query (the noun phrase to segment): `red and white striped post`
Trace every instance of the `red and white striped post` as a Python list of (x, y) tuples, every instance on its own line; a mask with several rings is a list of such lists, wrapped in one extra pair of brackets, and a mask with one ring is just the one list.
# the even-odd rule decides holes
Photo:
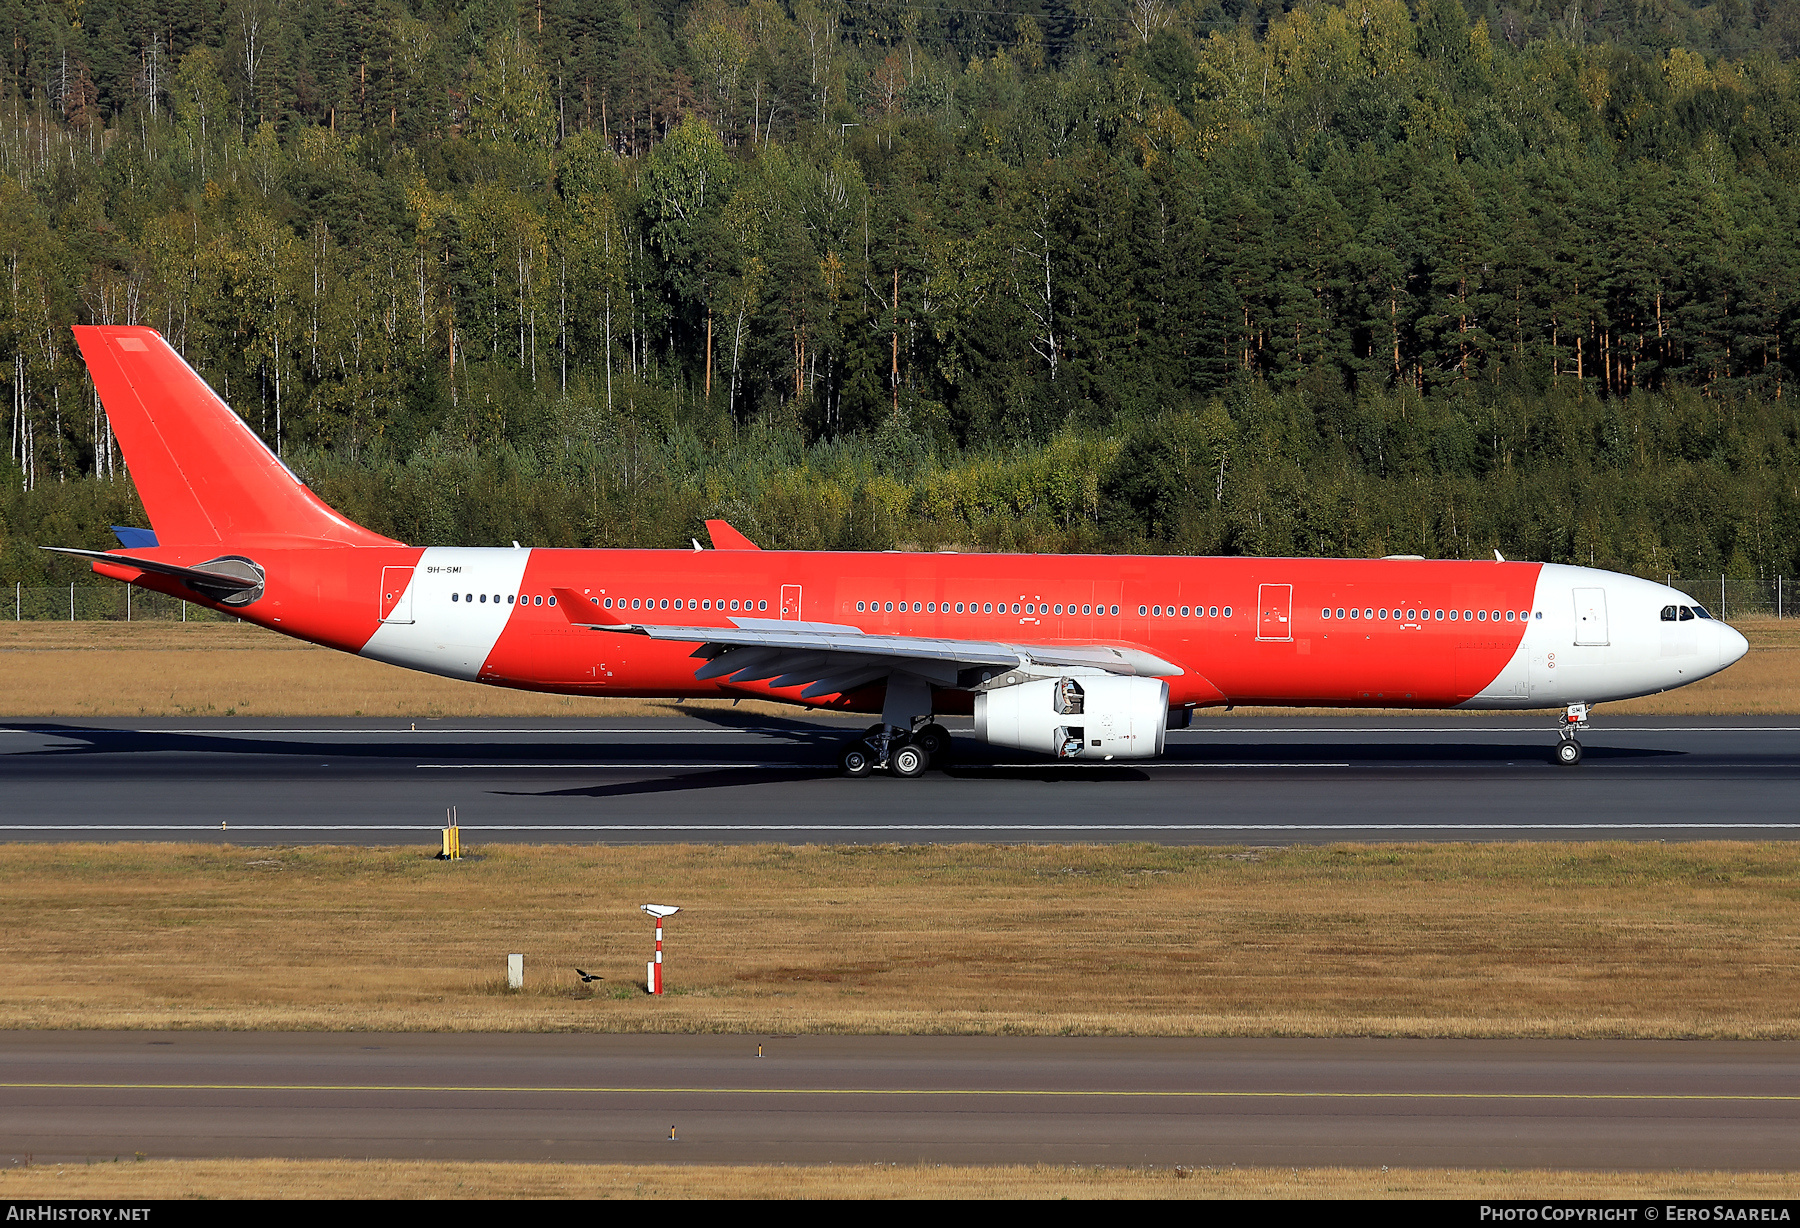
[(661, 996), (663, 992), (663, 977), (662, 973), (663, 955), (662, 943), (663, 939), (663, 919), (682, 910), (677, 906), (646, 904), (641, 906), (641, 911), (651, 915), (655, 920), (655, 951), (654, 960), (647, 965), (647, 986), (649, 994)]

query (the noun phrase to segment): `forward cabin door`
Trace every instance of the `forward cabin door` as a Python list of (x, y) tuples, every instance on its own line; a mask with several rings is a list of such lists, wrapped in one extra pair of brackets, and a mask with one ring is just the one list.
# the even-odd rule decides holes
[(1605, 589), (1596, 587), (1592, 588), (1575, 588), (1573, 592), (1576, 624), (1574, 643), (1578, 646), (1606, 646), (1610, 643)]
[(784, 585), (781, 590), (780, 619), (798, 621), (801, 617), (801, 603), (802, 587), (798, 585)]
[(1259, 586), (1257, 639), (1264, 641), (1292, 641), (1292, 586), (1287, 584), (1265, 584)]
[(411, 567), (384, 567), (382, 577), (381, 604), (381, 621), (385, 623), (412, 624), (410, 583), (415, 569)]

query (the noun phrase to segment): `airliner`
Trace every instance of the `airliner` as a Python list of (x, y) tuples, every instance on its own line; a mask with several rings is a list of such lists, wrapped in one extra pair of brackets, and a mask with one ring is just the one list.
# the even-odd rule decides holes
[(1747, 640), (1677, 589), (1593, 568), (1503, 560), (1228, 558), (764, 551), (723, 521), (707, 521), (711, 550), (473, 548), (405, 545), (354, 523), (319, 500), (153, 328), (81, 325), (73, 330), (149, 518), (150, 529), (119, 529), (120, 550), (46, 547), (87, 559), (97, 574), (181, 598), (308, 642), (435, 675), (524, 690), (586, 696), (759, 699), (880, 716), (841, 748), (842, 772), (917, 777), (952, 752), (940, 715), (972, 714), (976, 739), (1057, 759), (1100, 762), (1160, 756), (1168, 729), (1187, 727), (1195, 710), (1239, 705), (1556, 710), (1553, 762), (1578, 765), (1591, 705), (1679, 688), (1724, 669), (1746, 654)]

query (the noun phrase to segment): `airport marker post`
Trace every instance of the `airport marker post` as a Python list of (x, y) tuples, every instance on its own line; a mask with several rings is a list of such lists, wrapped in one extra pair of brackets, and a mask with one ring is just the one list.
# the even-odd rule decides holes
[(654, 959), (647, 966), (647, 989), (650, 994), (660, 996), (663, 992), (662, 964), (663, 960), (663, 919), (681, 911), (679, 906), (647, 904), (641, 906), (641, 911), (651, 915), (655, 920), (655, 950)]

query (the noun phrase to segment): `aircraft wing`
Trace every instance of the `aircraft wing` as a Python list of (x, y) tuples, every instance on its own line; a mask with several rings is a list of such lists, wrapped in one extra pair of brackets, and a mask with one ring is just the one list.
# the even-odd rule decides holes
[(1122, 645), (1035, 645), (934, 637), (872, 634), (850, 625), (755, 618), (732, 618), (730, 627), (598, 622), (583, 618), (583, 596), (571, 590), (557, 590), (572, 624), (599, 631), (698, 644), (693, 656), (705, 662), (696, 670), (696, 680), (724, 679), (731, 683), (763, 682), (776, 689), (803, 685), (802, 700), (848, 692), (896, 673), (912, 674), (944, 687), (973, 687), (1016, 670), (1035, 677), (1055, 668), (1087, 668), (1115, 674), (1165, 677), (1182, 675), (1183, 669), (1140, 649)]

